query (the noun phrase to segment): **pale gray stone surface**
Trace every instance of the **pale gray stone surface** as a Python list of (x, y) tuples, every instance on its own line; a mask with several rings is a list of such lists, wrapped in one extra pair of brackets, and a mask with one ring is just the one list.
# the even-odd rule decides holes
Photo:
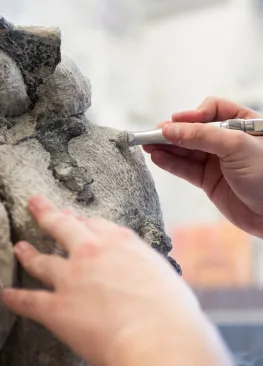
[(83, 77), (80, 71), (70, 59), (69, 57), (63, 55), (63, 61), (57, 66), (53, 75), (47, 79), (43, 87), (39, 93), (40, 95), (40, 100), (43, 102), (45, 109), (52, 110), (61, 115), (68, 117), (79, 114), (85, 113), (91, 105), (91, 86), (89, 80)]
[[(0, 203), (0, 264), (0, 283), (9, 287), (13, 282), (14, 261), (10, 241), (14, 243), (18, 240), (28, 240), (44, 253), (53, 253), (59, 251), (54, 241), (44, 235), (34, 223), (27, 210), (27, 200), (34, 194), (44, 194), (60, 207), (71, 206), (86, 217), (100, 216), (131, 228), (166, 257), (171, 249), (171, 239), (165, 234), (160, 204), (152, 178), (147, 168), (140, 147), (121, 151), (110, 141), (119, 131), (95, 125), (83, 115), (91, 103), (91, 90), (89, 82), (83, 77), (77, 67), (67, 58), (60, 61), (60, 42), (59, 31), (35, 27), (22, 28), (10, 26), (0, 19), (0, 47), (3, 57), (8, 53), (20, 71), (14, 81), (10, 78), (4, 91), (10, 99), (13, 82), (20, 83), (22, 89), (21, 74), (23, 78), (26, 95), (30, 100), (27, 110), (21, 110), (20, 116), (4, 113), (0, 120)], [(85, 364), (42, 327), (24, 319), (17, 319), (13, 326), (11, 314), (0, 308), (5, 314), (0, 319), (0, 366), (81, 366)], [(40, 284), (18, 267), (15, 279), (19, 287), (40, 288)], [(12, 52), (4, 48), (12, 38)], [(176, 263), (172, 263), (179, 273), (180, 269)]]

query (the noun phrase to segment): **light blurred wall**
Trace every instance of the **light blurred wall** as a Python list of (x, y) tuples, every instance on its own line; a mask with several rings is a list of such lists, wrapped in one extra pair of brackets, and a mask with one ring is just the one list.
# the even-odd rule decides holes
[[(172, 16), (157, 23), (145, 24), (140, 2), (132, 3), (128, 0), (111, 0), (110, 5), (103, 0), (0, 0), (2, 12), (5, 16), (18, 23), (28, 24), (57, 25), (61, 27), (63, 36), (63, 51), (73, 58), (85, 74), (90, 78), (93, 85), (93, 106), (90, 114), (94, 120), (101, 124), (122, 128), (146, 128), (153, 127), (161, 120), (169, 119), (173, 112), (197, 106), (206, 96), (219, 94), (236, 99), (242, 94), (240, 86), (249, 84), (252, 78), (260, 80), (256, 71), (260, 69), (262, 58), (261, 43), (250, 10), (252, 0), (230, 0), (225, 3), (198, 11)], [(169, 228), (176, 224), (183, 224), (217, 220), (221, 216), (201, 191), (161, 171), (149, 162), (161, 200), (166, 224)], [(131, 6), (128, 12), (121, 6), (125, 4)], [(120, 12), (117, 17), (115, 9)]]

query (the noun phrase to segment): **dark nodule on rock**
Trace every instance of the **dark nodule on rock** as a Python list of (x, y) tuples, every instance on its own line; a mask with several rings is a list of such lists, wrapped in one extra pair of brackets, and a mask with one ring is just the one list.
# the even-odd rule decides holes
[(157, 220), (152, 217), (146, 217), (144, 221), (143, 221), (139, 231), (140, 236), (142, 237), (151, 244), (151, 246), (155, 249), (160, 253), (165, 256), (170, 252), (172, 248), (171, 239), (166, 235), (162, 226)]
[(87, 171), (83, 168), (78, 166), (77, 162), (70, 155), (68, 149), (68, 145), (71, 140), (86, 133), (86, 128), (85, 121), (80, 118), (70, 117), (72, 118), (64, 118), (52, 116), (50, 117), (43, 117), (39, 119), (36, 128), (36, 134), (35, 136), (43, 146), (50, 154), (51, 161), (50, 168), (52, 169), (54, 177), (60, 181), (69, 189), (74, 192), (77, 192), (77, 198), (78, 202), (83, 202), (86, 204), (90, 202), (93, 198), (92, 188), (91, 185), (93, 181), (89, 176)]
[(84, 121), (80, 118), (73, 117), (71, 118), (63, 118), (55, 116), (48, 116), (42, 116), (38, 121), (36, 127), (36, 135), (39, 140), (43, 145), (49, 153), (62, 151), (60, 152), (68, 151), (68, 143), (74, 138), (86, 133), (87, 129)]
[(82, 191), (79, 192), (77, 198), (78, 202), (83, 202), (87, 204), (91, 202), (94, 198), (94, 196), (92, 190), (92, 186), (93, 181), (89, 183), (85, 183), (83, 187)]
[(172, 257), (168, 256), (167, 255), (167, 259), (173, 267), (174, 268), (175, 268), (177, 272), (180, 276), (182, 275), (182, 271), (181, 267)]

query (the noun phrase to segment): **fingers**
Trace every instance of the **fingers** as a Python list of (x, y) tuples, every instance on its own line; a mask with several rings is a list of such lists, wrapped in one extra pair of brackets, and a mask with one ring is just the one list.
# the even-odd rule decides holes
[(191, 123), (198, 122), (207, 122), (204, 118), (202, 111), (196, 110), (191, 110), (193, 111), (189, 111), (181, 112), (173, 114), (172, 118), (172, 122), (187, 122)]
[(73, 208), (67, 207), (62, 209), (61, 208), (61, 213), (65, 214), (66, 215), (73, 215), (71, 216), (77, 217), (78, 215), (78, 213)]
[(197, 110), (183, 112), (179, 113), (175, 113), (172, 117), (172, 122), (190, 122), (188, 123), (197, 122), (202, 122), (223, 121), (228, 119), (239, 118), (256, 118), (259, 114), (255, 112), (248, 108), (244, 107), (232, 102), (221, 98), (209, 97), (204, 100)]
[(100, 232), (100, 234), (107, 231), (108, 232), (117, 228), (119, 226), (114, 223), (104, 219), (100, 217), (86, 218), (86, 217), (79, 214), (74, 210), (71, 208), (66, 208), (61, 210), (64, 214), (71, 215), (72, 215), (78, 220), (88, 227), (90, 229), (99, 234)]
[(100, 217), (97, 218), (95, 217), (96, 218), (84, 219), (87, 226), (95, 232), (99, 234), (100, 233), (108, 234), (117, 229), (118, 227), (119, 226), (112, 222), (111, 222)]
[(158, 150), (163, 150), (175, 155), (183, 157), (189, 157), (192, 152), (187, 149), (185, 149), (175, 145), (146, 145), (142, 147), (148, 154), (152, 154), (153, 151)]
[[(164, 136), (171, 142), (181, 148), (188, 149), (194, 151), (198, 150), (202, 152), (200, 156), (191, 154), (187, 156), (195, 161), (204, 162), (206, 158), (202, 153), (208, 153), (216, 155), (220, 158), (223, 158), (237, 152), (246, 147), (250, 144), (255, 142), (252, 136), (247, 135), (239, 131), (228, 130), (212, 126), (204, 122), (221, 121), (236, 118), (257, 118), (259, 114), (246, 107), (239, 106), (238, 104), (219, 98), (209, 97), (196, 110), (173, 114), (172, 121), (178, 124), (165, 122), (159, 125), (163, 130)], [(177, 150), (173, 150), (173, 147), (150, 145), (143, 148), (147, 153), (152, 154), (156, 149), (166, 151), (178, 157), (183, 157), (185, 153), (180, 154)]]
[(70, 253), (75, 246), (91, 244), (90, 245), (97, 243), (97, 235), (85, 225), (78, 220), (72, 215), (67, 215), (55, 208), (53, 204), (48, 200), (44, 197), (40, 196), (36, 196), (31, 199), (28, 206), (31, 213), (36, 220), (39, 225), (43, 230), (57, 241), (62, 247), (64, 249)]
[(39, 280), (47, 286), (51, 288), (55, 287), (59, 280), (64, 274), (66, 270), (65, 266), (66, 262), (63, 258), (56, 256), (50, 255), (46, 255), (42, 254), (36, 250), (33, 246), (26, 242), (20, 242), (15, 246), (14, 250), (21, 264), (26, 271), (31, 275)]
[[(150, 153), (155, 149), (156, 149), (156, 145), (144, 145), (142, 146), (145, 151), (145, 152)], [(163, 121), (165, 122), (160, 122), (157, 126), (157, 128), (162, 128), (167, 124), (172, 123), (172, 121)]]
[(165, 124), (172, 123), (172, 121), (163, 121), (165, 122), (160, 122), (157, 126), (157, 128), (162, 128)]
[(152, 154), (152, 159), (155, 164), (161, 168), (181, 178), (186, 180), (190, 183), (196, 185), (197, 187), (201, 187), (204, 170), (204, 165), (199, 162), (195, 162), (189, 159), (183, 159), (185, 158), (175, 156), (163, 150), (155, 150)]
[(155, 145), (143, 145), (142, 147), (145, 152), (149, 154), (151, 154), (153, 150), (156, 150), (157, 146)]
[(1, 298), (2, 302), (12, 311), (17, 314), (23, 317), (29, 318), (44, 325), (49, 324), (51, 316), (54, 312), (56, 307), (55, 296), (54, 294), (46, 291), (37, 291), (21, 290), (9, 289), (3, 291)]
[(197, 150), (191, 150), (183, 148), (179, 145), (180, 146), (172, 145), (148, 145), (149, 149), (145, 147), (145, 151), (150, 154), (151, 154), (156, 150), (160, 150), (165, 151), (169, 153), (178, 157), (181, 157), (191, 159), (192, 161), (196, 161), (204, 163), (207, 159), (207, 154), (204, 152)]
[(253, 142), (253, 137), (239, 131), (229, 130), (223, 128), (219, 128), (208, 124), (194, 123), (196, 124), (184, 123), (180, 123), (176, 124), (165, 125), (163, 129), (163, 135), (174, 144), (192, 150), (198, 150), (216, 155), (220, 158), (223, 158), (239, 151)]
[(35, 196), (29, 202), (29, 209), (41, 228), (48, 234), (54, 238), (63, 248), (71, 254), (74, 252), (77, 255), (84, 253), (88, 254), (91, 256), (96, 256), (100, 251), (98, 247), (102, 245), (103, 243), (102, 237), (109, 236), (114, 231), (116, 231), (117, 225), (101, 218), (87, 219), (81, 216), (71, 209), (58, 210), (51, 202), (44, 197), (40, 196)]
[(257, 113), (248, 108), (239, 105), (233, 102), (229, 101), (225, 99), (213, 97), (207, 97), (203, 102), (198, 108), (198, 112), (199, 110), (203, 116), (205, 122), (214, 121), (223, 121), (228, 119), (239, 118), (247, 118), (252, 114), (257, 115)]

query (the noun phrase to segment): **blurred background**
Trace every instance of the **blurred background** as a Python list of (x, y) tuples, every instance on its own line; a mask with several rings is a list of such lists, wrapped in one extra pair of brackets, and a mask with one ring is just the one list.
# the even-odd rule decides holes
[[(158, 122), (170, 119), (173, 112), (195, 108), (207, 96), (214, 95), (230, 99), (263, 112), (263, 0), (20, 0), (0, 0), (2, 15), (15, 23), (24, 24), (54, 25), (61, 27), (63, 38), (63, 52), (69, 55), (92, 82), (93, 90), (93, 105), (88, 114), (94, 122), (123, 129), (145, 129), (155, 127)], [(263, 365), (263, 257), (263, 244), (260, 240), (250, 237), (227, 222), (201, 191), (153, 166), (146, 155), (149, 167), (154, 177), (162, 206), (166, 227), (174, 242), (173, 255), (183, 267), (185, 280), (195, 289), (204, 309), (215, 323), (235, 355), (239, 365)]]

